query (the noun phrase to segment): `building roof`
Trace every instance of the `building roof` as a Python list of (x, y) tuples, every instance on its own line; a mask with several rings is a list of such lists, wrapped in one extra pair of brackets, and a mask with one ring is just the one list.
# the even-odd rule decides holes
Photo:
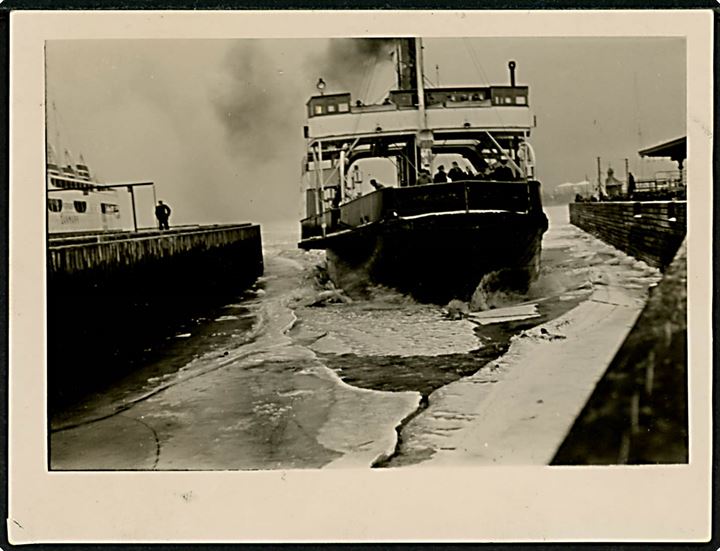
[(642, 157), (668, 157), (675, 161), (686, 159), (687, 141), (686, 135), (682, 137), (640, 150), (638, 154)]

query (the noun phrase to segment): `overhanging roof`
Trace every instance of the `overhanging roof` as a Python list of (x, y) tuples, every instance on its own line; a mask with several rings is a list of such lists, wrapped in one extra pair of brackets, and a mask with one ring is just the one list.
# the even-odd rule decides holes
[(642, 157), (668, 157), (674, 160), (682, 160), (686, 159), (687, 139), (685, 135), (683, 137), (640, 150), (638, 154)]

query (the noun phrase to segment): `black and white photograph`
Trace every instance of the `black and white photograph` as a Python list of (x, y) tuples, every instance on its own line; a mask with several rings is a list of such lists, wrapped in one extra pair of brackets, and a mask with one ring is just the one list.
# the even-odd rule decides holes
[[(541, 500), (566, 483), (583, 500), (578, 477), (598, 475), (588, 486), (600, 499), (667, 471), (685, 479), (689, 512), (709, 507), (709, 324), (694, 323), (687, 311), (709, 320), (711, 235), (711, 63), (694, 55), (707, 46), (712, 14), (447, 12), (414, 14), (415, 26), (402, 13), (45, 14), (33, 44), (32, 99), (17, 101), (40, 125), (22, 131), (32, 138), (26, 157), (37, 165), (11, 181), (11, 449), (33, 452), (32, 468), (40, 469), (47, 487), (78, 484), (93, 495), (107, 480), (106, 495), (136, 500), (153, 482), (196, 474), (176, 489), (187, 507), (215, 506), (201, 489), (210, 479), (243, 493), (245, 480), (271, 484), (247, 495), (284, 495), (282, 481), (309, 482), (288, 501), (313, 509), (318, 488), (348, 480), (348, 496), (403, 481), (381, 510), (401, 502), (407, 484), (428, 495), (433, 511), (463, 486), (489, 509), (508, 498), (494, 472), (526, 489), (538, 481)], [(364, 520), (339, 540), (407, 538), (407, 522)], [(242, 539), (322, 538), (321, 527), (269, 532), (260, 521), (237, 536)], [(160, 530), (100, 524), (133, 542), (174, 538)], [(699, 541), (709, 528), (657, 523), (658, 536)], [(513, 540), (511, 528), (468, 527), (469, 537)], [(527, 527), (530, 540), (557, 536), (559, 521)], [(635, 538), (647, 533), (642, 522), (604, 535)], [(601, 535), (599, 526), (573, 525), (569, 537)], [(452, 523), (437, 538), (462, 542)], [(23, 415), (35, 415), (36, 422), (22, 425)]]

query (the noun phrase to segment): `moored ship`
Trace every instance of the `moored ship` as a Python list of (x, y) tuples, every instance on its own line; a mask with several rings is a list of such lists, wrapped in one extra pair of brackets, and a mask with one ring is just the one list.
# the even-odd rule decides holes
[(123, 218), (116, 189), (105, 187), (94, 179), (88, 166), (82, 157), (78, 163), (73, 163), (68, 152), (66, 152), (67, 163), (62, 166), (57, 164), (52, 147), (48, 147), (46, 172), (47, 188), (48, 230), (49, 234), (122, 230)]
[[(317, 84), (321, 92), (308, 100), (307, 155), (304, 165), (307, 217), (301, 221), (301, 249), (326, 249), (330, 275), (336, 285), (350, 291), (370, 281), (394, 287), (423, 301), (442, 302), (455, 298), (468, 300), (483, 278), (491, 285), (523, 290), (538, 273), (542, 236), (548, 224), (541, 207), (540, 183), (534, 179), (534, 153), (528, 139), (535, 120), (529, 109), (528, 87), (515, 84), (515, 63), (510, 61), (510, 85), (499, 85), (426, 88), (422, 68), (422, 46), (419, 39), (396, 40), (397, 86), (380, 105), (364, 105), (347, 93), (325, 94), (322, 78)], [(373, 191), (362, 195), (360, 166), (370, 160), (390, 160), (397, 170), (392, 186), (371, 180)], [(446, 174), (438, 168), (453, 158), (453, 169)]]

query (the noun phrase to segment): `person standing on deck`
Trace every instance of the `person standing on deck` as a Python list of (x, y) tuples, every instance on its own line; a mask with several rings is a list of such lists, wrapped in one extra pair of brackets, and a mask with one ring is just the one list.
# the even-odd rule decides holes
[(467, 179), (465, 172), (460, 168), (458, 162), (453, 162), (452, 167), (448, 173), (449, 178), (454, 182), (462, 180)]
[(432, 179), (430, 174), (428, 170), (424, 169), (420, 169), (417, 178), (417, 184), (419, 185), (423, 185), (432, 183)]
[(490, 168), (488, 164), (484, 158), (480, 158), (477, 163), (475, 167), (478, 172), (474, 175), (474, 179), (481, 180), (487, 179), (489, 174), (489, 168)]
[(501, 157), (499, 161), (498, 166), (493, 170), (492, 177), (493, 180), (502, 181), (510, 181), (515, 179), (514, 173), (512, 169), (508, 165), (508, 159), (505, 157)]
[(440, 165), (438, 168), (438, 172), (434, 175), (433, 180), (434, 183), (446, 183), (448, 180), (448, 176), (446, 172), (445, 173), (444, 165)]
[(169, 225), (168, 221), (171, 213), (171, 209), (168, 205), (164, 204), (161, 199), (155, 209), (155, 215), (158, 221), (160, 231), (169, 229)]

